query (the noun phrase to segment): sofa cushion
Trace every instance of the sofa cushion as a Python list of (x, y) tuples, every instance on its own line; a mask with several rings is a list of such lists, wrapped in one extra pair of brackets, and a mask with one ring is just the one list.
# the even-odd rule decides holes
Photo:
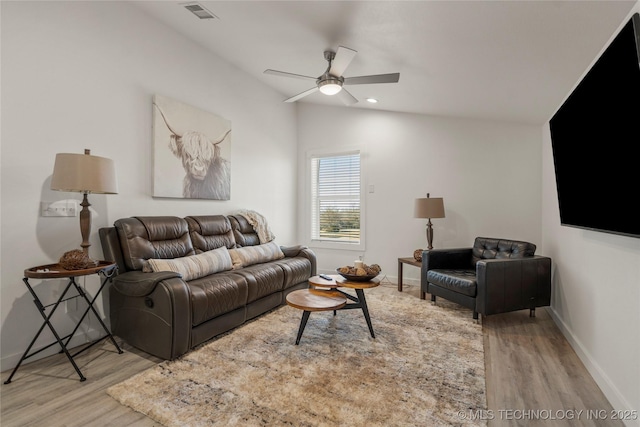
[(247, 304), (256, 300), (283, 290), (284, 284), (284, 271), (281, 266), (274, 263), (264, 263), (243, 268), (239, 270), (233, 270), (234, 274), (242, 275), (247, 281), (248, 291)]
[(238, 269), (256, 264), (278, 260), (284, 258), (284, 254), (281, 249), (274, 241), (268, 243), (259, 245), (230, 249), (229, 251), (233, 264), (233, 269)]
[(193, 280), (188, 283), (191, 295), (192, 311), (192, 324), (195, 326), (244, 306), (247, 302), (248, 294), (248, 288), (246, 279), (239, 275), (228, 272), (220, 272), (220, 273)]
[(474, 242), (472, 253), (472, 259), (474, 266), (477, 261), (484, 259), (522, 258), (535, 255), (536, 245), (528, 242), (493, 238), (477, 237)]
[(469, 270), (437, 269), (427, 271), (427, 281), (432, 284), (448, 289), (452, 291), (473, 297), (475, 297), (477, 292), (477, 288), (476, 273), (475, 269)]
[(273, 262), (280, 266), (284, 272), (284, 280), (283, 289), (287, 289), (293, 286), (306, 281), (311, 277), (312, 266), (311, 262), (308, 258), (300, 257), (288, 257)]
[(229, 249), (236, 247), (236, 243), (229, 219), (222, 215), (212, 215), (210, 216), (189, 216), (185, 218), (188, 225), (189, 233), (196, 253), (204, 252), (224, 246)]
[(168, 216), (156, 216), (154, 217), (136, 217), (120, 219), (114, 223), (122, 249), (123, 260), (128, 270), (141, 270), (146, 260), (151, 259), (169, 259), (188, 256), (196, 254), (189, 235), (187, 222), (183, 218)]
[(155, 272), (164, 271), (171, 271), (181, 274), (183, 280), (189, 281), (213, 274), (215, 273), (232, 269), (232, 262), (227, 248), (224, 246), (219, 248), (196, 255), (171, 259), (149, 259), (143, 268), (143, 271)]

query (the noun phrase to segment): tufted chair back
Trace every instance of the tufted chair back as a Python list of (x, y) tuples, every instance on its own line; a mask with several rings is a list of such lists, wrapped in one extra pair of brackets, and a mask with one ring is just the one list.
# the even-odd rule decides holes
[(517, 258), (533, 257), (536, 249), (536, 245), (528, 242), (493, 238), (477, 237), (475, 240), (472, 251), (472, 261), (474, 266), (479, 260), (488, 259)]

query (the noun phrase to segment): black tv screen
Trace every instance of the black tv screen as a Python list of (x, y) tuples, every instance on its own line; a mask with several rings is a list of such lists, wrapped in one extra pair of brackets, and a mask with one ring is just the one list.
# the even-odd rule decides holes
[(588, 229), (636, 237), (640, 237), (640, 210), (636, 207), (640, 199), (640, 95), (640, 16), (637, 12), (622, 29), (551, 119), (550, 130), (561, 221), (562, 225)]

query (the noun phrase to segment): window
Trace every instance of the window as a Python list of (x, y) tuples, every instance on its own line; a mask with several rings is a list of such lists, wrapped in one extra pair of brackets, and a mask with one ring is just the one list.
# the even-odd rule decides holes
[(359, 151), (327, 155), (314, 155), (310, 156), (311, 186), (311, 242), (322, 246), (361, 249), (363, 238), (361, 192), (361, 156)]

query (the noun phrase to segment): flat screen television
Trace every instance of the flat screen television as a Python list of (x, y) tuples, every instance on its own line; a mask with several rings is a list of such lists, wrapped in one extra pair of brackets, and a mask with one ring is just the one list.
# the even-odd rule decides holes
[(562, 225), (636, 237), (640, 237), (640, 139), (640, 16), (637, 12), (621, 30), (550, 120), (550, 131), (559, 204), (560, 218)]

